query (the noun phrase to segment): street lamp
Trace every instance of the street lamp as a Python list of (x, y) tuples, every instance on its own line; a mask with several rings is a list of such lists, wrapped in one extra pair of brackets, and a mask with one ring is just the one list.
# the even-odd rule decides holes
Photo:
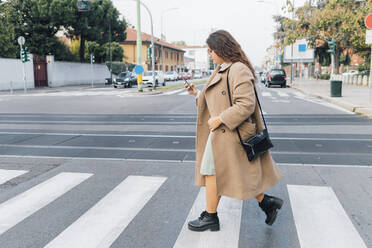
[[(279, 16), (280, 14), (280, 7), (276, 1), (259, 0), (256, 0), (257, 3), (263, 3), (270, 4), (274, 4), (275, 6), (276, 11), (276, 15)], [(277, 49), (278, 48), (274, 47), (275, 51), (274, 57), (275, 56), (273, 65), (274, 65), (276, 69), (278, 67), (278, 63), (277, 59), (278, 55), (277, 53)]]
[[(161, 41), (163, 41), (166, 39), (163, 40), (163, 17), (164, 13), (174, 10), (178, 10), (180, 8), (168, 8), (170, 9), (163, 10), (161, 14), (161, 33), (160, 37)], [(161, 43), (161, 61), (162, 71), (164, 71), (164, 58), (163, 60), (164, 56), (163, 46)]]

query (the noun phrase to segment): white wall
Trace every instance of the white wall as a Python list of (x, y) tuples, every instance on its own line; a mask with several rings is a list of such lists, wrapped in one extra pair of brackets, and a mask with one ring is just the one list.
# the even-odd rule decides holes
[[(48, 85), (51, 87), (57, 87), (69, 85), (91, 84), (91, 80), (93, 79), (94, 84), (105, 84), (105, 78), (110, 77), (110, 72), (105, 64), (93, 64), (93, 71), (91, 65), (86, 63), (60, 62), (59, 61), (55, 62), (53, 56), (47, 56), (47, 71)], [(23, 64), (20, 59), (16, 59), (0, 58), (0, 90), (10, 90), (12, 84), (12, 89), (24, 89), (23, 70)], [(25, 63), (26, 79), (26, 84), (28, 89), (35, 88), (32, 55), (30, 55), (30, 61)]]
[(108, 67), (104, 64), (93, 64), (93, 70), (90, 64), (86, 63), (64, 62), (54, 61), (53, 56), (47, 56), (48, 85), (51, 87), (59, 87), (61, 86), (72, 85), (91, 84), (92, 77), (94, 84), (101, 84), (105, 83), (105, 78), (110, 77), (110, 73)]
[[(23, 68), (23, 64), (20, 59), (0, 58), (0, 90), (10, 90), (11, 82), (13, 89), (24, 89)], [(30, 55), (30, 61), (25, 63), (26, 80), (26, 84), (27, 88), (34, 88), (34, 75), (32, 59), (32, 55)]]

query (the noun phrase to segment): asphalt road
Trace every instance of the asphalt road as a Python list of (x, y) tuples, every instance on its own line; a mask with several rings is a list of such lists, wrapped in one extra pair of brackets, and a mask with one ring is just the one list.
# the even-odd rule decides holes
[[(184, 224), (191, 218), (196, 218), (204, 208), (203, 191), (193, 185), (195, 150), (195, 131), (196, 111), (194, 98), (178, 90), (163, 95), (141, 96), (133, 93), (136, 89), (95, 88), (77, 92), (72, 91), (0, 96), (0, 247), (128, 247), (132, 248), (143, 247), (277, 247), (281, 248), (294, 247), (372, 247), (372, 216), (369, 209), (372, 204), (372, 120), (348, 112), (314, 98), (299, 93), (291, 89), (265, 88), (259, 83), (260, 96), (274, 146), (272, 150), (273, 157), (285, 174), (283, 180), (269, 192), (284, 199), (285, 203), (276, 223), (271, 227), (265, 226), (264, 217), (255, 200), (237, 201), (227, 198), (220, 206), (221, 231), (217, 233), (208, 232), (195, 234), (187, 231)], [(338, 237), (333, 246), (329, 245), (333, 237)]]

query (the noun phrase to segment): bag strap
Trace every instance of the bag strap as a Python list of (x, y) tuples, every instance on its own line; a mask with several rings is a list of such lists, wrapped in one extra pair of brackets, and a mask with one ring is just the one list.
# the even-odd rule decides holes
[[(255, 96), (257, 100), (261, 115), (264, 123), (265, 129), (267, 129), (267, 127), (265, 119), (262, 111), (261, 106), (256, 89), (255, 85), (253, 83), (254, 93), (255, 91)], [(234, 106), (233, 105), (231, 97), (229, 82), (229, 77), (228, 79), (230, 67), (227, 72), (227, 82), (228, 94), (229, 98), (230, 106)], [(242, 143), (243, 143), (241, 137), (240, 133), (238, 129), (237, 127), (237, 129), (238, 135), (241, 142)]]

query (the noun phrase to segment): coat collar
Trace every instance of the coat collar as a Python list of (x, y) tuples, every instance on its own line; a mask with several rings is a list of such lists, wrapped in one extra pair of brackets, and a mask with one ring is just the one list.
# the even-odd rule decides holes
[(232, 64), (232, 62), (226, 62), (222, 64), (219, 70), (219, 73), (221, 73), (227, 70)]
[(207, 89), (213, 85), (217, 84), (222, 78), (222, 74), (232, 65), (232, 62), (228, 62), (220, 65), (216, 68), (216, 72), (212, 77), (211, 81), (207, 84), (206, 89)]

